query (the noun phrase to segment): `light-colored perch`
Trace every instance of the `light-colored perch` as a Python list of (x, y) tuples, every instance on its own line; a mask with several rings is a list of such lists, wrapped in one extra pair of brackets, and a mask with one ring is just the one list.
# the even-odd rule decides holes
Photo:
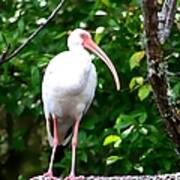
[[(92, 176), (94, 175), (86, 177), (82, 180), (176, 180), (180, 180), (180, 172), (177, 173), (172, 174), (156, 175), (143, 175), (137, 176), (139, 175), (135, 175), (129, 176), (131, 175), (123, 176), (113, 176), (109, 177), (99, 176)], [(37, 176), (30, 179), (31, 180), (50, 180), (49, 178), (45, 178), (43, 179), (42, 176)], [(57, 180), (63, 180), (62, 178), (58, 178)], [(79, 180), (81, 180), (83, 179), (79, 178)]]

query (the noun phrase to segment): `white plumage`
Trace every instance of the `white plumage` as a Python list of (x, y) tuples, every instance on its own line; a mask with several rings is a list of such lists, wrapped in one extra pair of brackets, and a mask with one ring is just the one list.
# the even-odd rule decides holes
[(93, 99), (96, 87), (97, 78), (95, 68), (91, 61), (91, 57), (89, 53), (85, 50), (83, 48), (79, 48), (77, 52), (77, 50), (66, 51), (57, 55), (52, 59), (47, 68), (44, 76), (42, 90), (42, 95), (44, 107), (45, 116), (47, 121), (47, 128), (49, 140), (51, 145), (53, 145), (52, 140), (52, 134), (50, 133), (49, 118), (50, 114), (55, 114), (58, 116), (59, 130), (59, 139), (61, 144), (67, 131), (73, 124), (74, 118), (81, 119), (84, 112), (86, 112)]
[(92, 62), (92, 58), (88, 51), (85, 50), (85, 48), (90, 50), (100, 57), (103, 61), (106, 64), (113, 74), (117, 89), (118, 90), (120, 89), (120, 85), (117, 73), (114, 66), (106, 55), (93, 41), (90, 34), (86, 31), (81, 29), (77, 29), (72, 32), (68, 38), (68, 43), (69, 51), (62, 52), (53, 58), (50, 62), (47, 68), (43, 79), (42, 88), (42, 94), (43, 104), (46, 120), (46, 124), (48, 135), (49, 143), (53, 148), (48, 172), (43, 175), (46, 177), (50, 177), (50, 179), (56, 179), (52, 173), (52, 169), (54, 157), (55, 152), (58, 144), (62, 144), (66, 135), (68, 130), (73, 126), (72, 149), (72, 161), (70, 177), (66, 178), (72, 180), (76, 179), (74, 170), (75, 168), (75, 155), (76, 151), (78, 130), (80, 121), (83, 115), (88, 109), (94, 97), (97, 81), (97, 77), (95, 67)]

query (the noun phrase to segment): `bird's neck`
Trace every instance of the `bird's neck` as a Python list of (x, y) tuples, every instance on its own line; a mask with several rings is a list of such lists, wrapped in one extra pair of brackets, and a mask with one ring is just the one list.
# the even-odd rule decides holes
[(68, 49), (72, 52), (83, 56), (89, 56), (90, 58), (90, 55), (88, 51), (82, 46), (72, 46)]
[(77, 52), (82, 51), (86, 51), (82, 45), (74, 44), (76, 45), (72, 44), (68, 46), (70, 51), (79, 51)]

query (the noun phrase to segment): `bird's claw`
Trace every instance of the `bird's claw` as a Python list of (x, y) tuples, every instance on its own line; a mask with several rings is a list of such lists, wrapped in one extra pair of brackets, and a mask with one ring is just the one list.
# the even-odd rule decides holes
[(48, 171), (49, 172), (44, 173), (42, 177), (43, 177), (42, 180), (58, 180), (60, 179), (54, 176), (53, 177), (53, 173)]
[(42, 175), (31, 178), (30, 180), (61, 180), (59, 178), (52, 176), (50, 176), (46, 174), (47, 175)]

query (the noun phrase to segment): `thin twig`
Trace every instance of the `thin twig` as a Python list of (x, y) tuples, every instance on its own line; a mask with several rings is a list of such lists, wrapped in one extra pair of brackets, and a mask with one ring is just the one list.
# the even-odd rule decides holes
[(167, 76), (175, 77), (179, 78), (180, 76), (180, 72), (172, 72), (168, 71), (166, 72)]
[(7, 57), (11, 46), (10, 45), (9, 43), (6, 48), (5, 50), (4, 48), (4, 50), (0, 56), (0, 64), (4, 63), (3, 62)]
[(57, 14), (61, 8), (65, 0), (61, 0), (57, 6), (48, 17), (45, 23), (41, 24), (22, 44), (11, 53), (10, 52), (9, 56), (4, 56), (4, 58), (2, 54), (0, 64), (2, 64), (10, 60), (14, 57), (26, 47), (33, 39), (34, 38), (39, 34), (42, 29), (44, 29), (44, 28)]

